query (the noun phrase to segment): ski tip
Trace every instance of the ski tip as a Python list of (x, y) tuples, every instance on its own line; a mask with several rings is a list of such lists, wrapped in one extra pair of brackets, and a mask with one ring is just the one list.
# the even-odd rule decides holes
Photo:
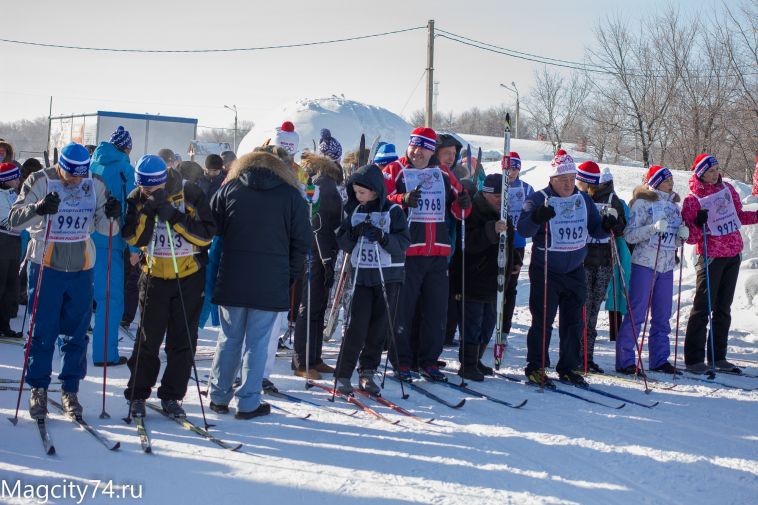
[(229, 447), (229, 450), (234, 452), (239, 451), (242, 447), (243, 444), (239, 443), (240, 444), (234, 445)]
[(462, 399), (461, 401), (451, 407), (455, 409), (456, 409), (460, 408), (464, 406), (466, 402), (466, 399)]
[(111, 451), (115, 451), (119, 449), (121, 445), (120, 442), (116, 442), (113, 446), (109, 448)]
[(526, 399), (521, 402), (521, 403), (514, 405), (514, 408), (520, 408), (524, 406), (528, 403), (528, 399)]
[(648, 406), (650, 407), (647, 408), (653, 408), (659, 405), (660, 402), (657, 401), (652, 404)]
[(626, 405), (626, 403), (623, 403), (617, 407), (614, 408), (617, 410), (624, 408)]
[(506, 117), (505, 119), (506, 123), (510, 125), (511, 121), (510, 116), (510, 112), (506, 113)]

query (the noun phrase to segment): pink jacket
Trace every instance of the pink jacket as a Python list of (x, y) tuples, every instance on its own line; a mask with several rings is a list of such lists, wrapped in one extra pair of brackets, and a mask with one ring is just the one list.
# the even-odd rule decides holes
[[(743, 211), (739, 196), (733, 187), (728, 183), (721, 180), (716, 184), (707, 184), (701, 181), (693, 174), (689, 181), (691, 193), (683, 200), (682, 217), (691, 232), (687, 243), (696, 245), (697, 254), (703, 255), (703, 237), (702, 228), (696, 225), (694, 221), (697, 213), (701, 207), (698, 199), (722, 190), (726, 186), (730, 191), (738, 217), (742, 225), (758, 224), (758, 212)], [(742, 236), (738, 230), (728, 234), (720, 236), (709, 236), (708, 245), (709, 257), (732, 257), (742, 252), (743, 246)]]

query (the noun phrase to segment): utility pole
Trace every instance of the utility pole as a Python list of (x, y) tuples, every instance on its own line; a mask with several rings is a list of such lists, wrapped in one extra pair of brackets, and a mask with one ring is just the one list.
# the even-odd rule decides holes
[(52, 112), (53, 96), (50, 96), (49, 108), (48, 123), (47, 142), (46, 146), (44, 150), (49, 152), (50, 148), (51, 127), (52, 119), (51, 121)]
[(236, 105), (231, 106), (224, 105), (224, 108), (228, 109), (234, 112), (235, 116), (234, 117), (234, 132), (233, 137), (234, 151), (236, 154), (237, 148), (237, 142), (238, 120), (238, 114)]
[(433, 113), (434, 83), (433, 75), (434, 69), (434, 41), (435, 37), (434, 32), (434, 19), (428, 21), (428, 50), (427, 55), (426, 82), (427, 86), (426, 93), (425, 122), (425, 126), (431, 128), (433, 127)]

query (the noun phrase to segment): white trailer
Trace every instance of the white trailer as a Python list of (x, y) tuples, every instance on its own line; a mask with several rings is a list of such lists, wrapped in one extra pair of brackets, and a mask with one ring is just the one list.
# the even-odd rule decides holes
[(96, 113), (64, 116), (50, 118), (50, 132), (48, 140), (48, 150), (52, 153), (54, 148), (60, 149), (70, 142), (96, 145), (103, 141), (107, 141), (118, 126), (122, 126), (130, 133), (133, 143), (130, 158), (135, 161), (145, 154), (155, 154), (162, 148), (168, 148), (178, 154), (184, 153), (191, 141), (195, 140), (198, 120), (191, 118), (103, 111), (97, 111)]

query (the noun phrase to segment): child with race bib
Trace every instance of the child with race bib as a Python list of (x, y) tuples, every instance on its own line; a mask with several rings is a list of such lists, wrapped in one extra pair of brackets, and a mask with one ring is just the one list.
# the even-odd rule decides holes
[[(717, 370), (728, 371), (740, 370), (726, 359), (728, 335), (731, 323), (731, 307), (740, 266), (743, 243), (740, 226), (758, 223), (758, 212), (743, 211), (739, 197), (732, 185), (722, 180), (718, 162), (715, 157), (704, 153), (696, 157), (692, 167), (693, 174), (689, 181), (691, 193), (683, 201), (682, 216), (690, 231), (688, 243), (695, 244), (698, 256), (696, 265), (697, 275), (695, 298), (687, 326), (685, 340), (685, 363), (688, 371), (695, 373), (705, 373), (709, 368), (705, 365), (708, 318), (709, 296), (712, 313), (711, 327), (714, 346), (713, 350), (709, 340), (707, 357)], [(710, 283), (706, 278), (706, 245)]]
[(380, 390), (373, 377), (380, 363), (382, 351), (387, 343), (391, 323), (395, 318), (395, 314), (388, 314), (383, 289), (393, 311), (396, 306), (396, 299), (404, 279), (405, 250), (411, 244), (406, 215), (400, 206), (386, 199), (387, 192), (382, 171), (374, 164), (357, 168), (346, 184), (348, 199), (345, 210), (347, 216), (338, 231), (337, 238), (340, 248), (349, 254), (354, 278), (354, 287), (347, 328), (335, 372), (338, 391), (344, 394), (352, 394), (351, 376), (358, 362), (359, 388), (373, 394), (379, 394)]
[(637, 373), (635, 346), (640, 329), (644, 324), (649, 302), (651, 317), (648, 344), (650, 370), (671, 374), (675, 374), (675, 369), (668, 360), (670, 353), (669, 337), (675, 267), (677, 262), (676, 251), (689, 236), (689, 230), (682, 220), (678, 203), (680, 199), (678, 194), (673, 191), (673, 176), (668, 168), (661, 166), (651, 166), (647, 174), (647, 183), (634, 189), (630, 210), (630, 216), (624, 237), (629, 244), (634, 244), (629, 290), (631, 314), (626, 314), (616, 340), (616, 371), (625, 374)]
[(157, 380), (161, 365), (159, 351), (165, 335), (167, 363), (157, 393), (164, 411), (174, 418), (186, 417), (180, 403), (187, 390), (197, 339), (198, 321), (204, 298), (205, 270), (208, 259), (207, 252), (216, 228), (207, 197), (197, 185), (183, 181), (178, 171), (168, 168), (160, 157), (146, 154), (138, 161), (135, 172), (136, 188), (127, 196), (127, 210), (122, 234), (127, 243), (143, 250), (147, 260), (139, 281), (141, 318), (132, 354), (128, 361), (131, 376), (124, 394), (130, 405), (130, 416), (145, 417), (145, 402)]

